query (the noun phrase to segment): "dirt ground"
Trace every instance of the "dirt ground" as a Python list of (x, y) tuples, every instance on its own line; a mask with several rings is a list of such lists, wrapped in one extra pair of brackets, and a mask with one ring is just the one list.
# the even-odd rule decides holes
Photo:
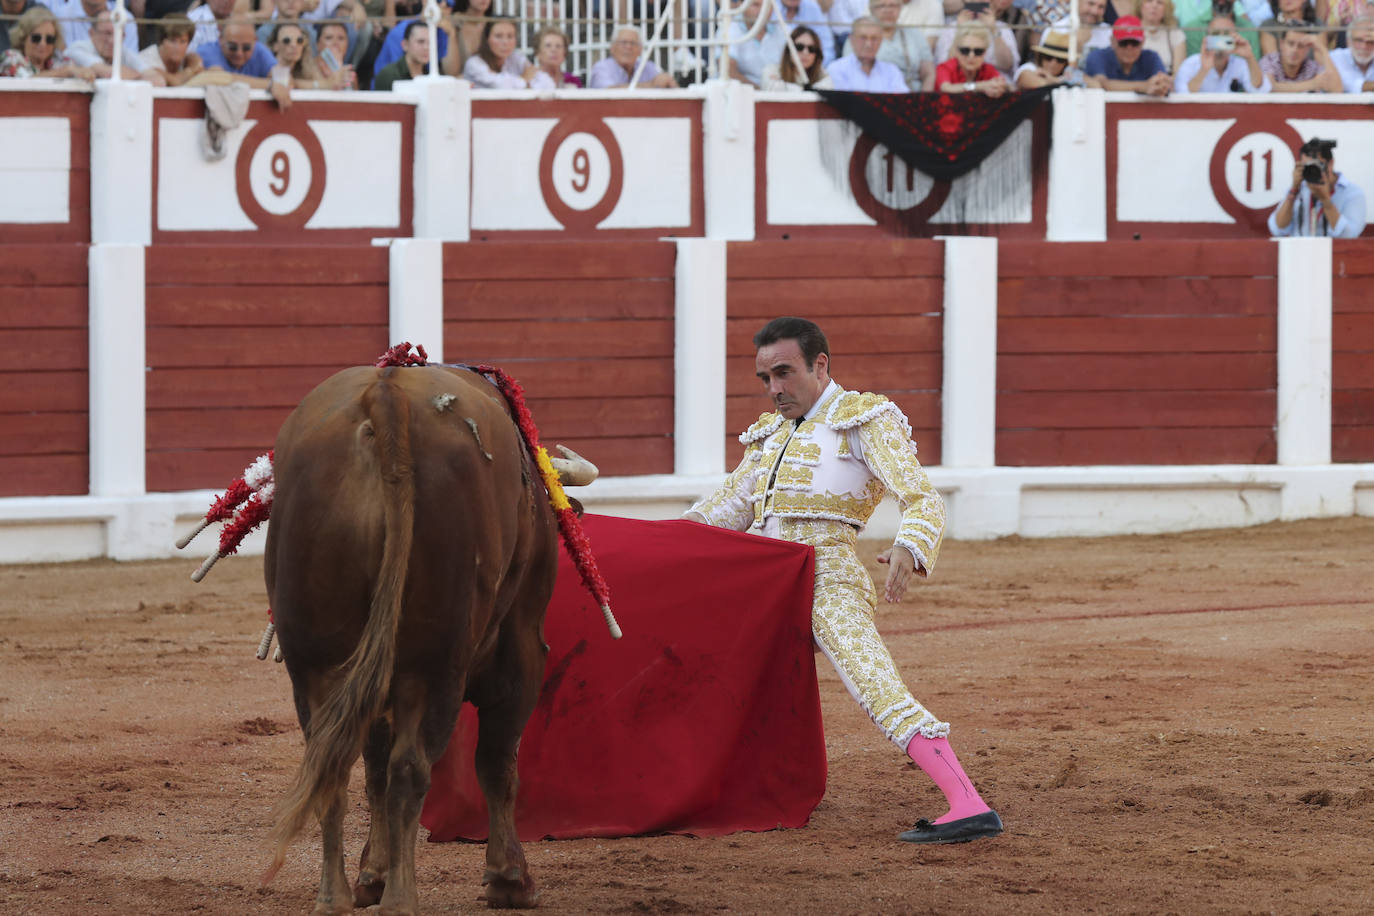
[[(900, 606), (880, 608), (880, 626), (915, 695), (955, 726), (952, 740), (967, 769), (1008, 826), (1001, 838), (931, 849), (898, 843), (894, 835), (920, 817), (941, 814), (937, 790), (869, 724), (828, 667), (820, 671), (830, 768), (828, 792), (807, 828), (703, 839), (676, 836), (530, 843), (525, 847), (548, 913), (1368, 913), (1374, 910), (1374, 519), (1342, 519), (1157, 537), (947, 543), (938, 571)], [(284, 668), (252, 659), (266, 610), (259, 558), (227, 559), (199, 586), (187, 580), (199, 556), (172, 561), (0, 567), (0, 913), (296, 913), (310, 910), (318, 873), (318, 833), (300, 841), (271, 889), (258, 891), (270, 812), (300, 758)], [(477, 910), (483, 848), (474, 844), (420, 844), (421, 901), (431, 913)], [(354, 865), (364, 832), (360, 777), (347, 833)]]

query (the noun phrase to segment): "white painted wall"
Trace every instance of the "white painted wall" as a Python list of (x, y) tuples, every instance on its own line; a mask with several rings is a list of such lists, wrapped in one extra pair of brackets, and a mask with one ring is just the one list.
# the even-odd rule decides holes
[(70, 190), (71, 140), (70, 120), (66, 118), (26, 117), (2, 117), (0, 123), (0, 186), (7, 190), (0, 198), (0, 223), (66, 223), (70, 219), (69, 202)]

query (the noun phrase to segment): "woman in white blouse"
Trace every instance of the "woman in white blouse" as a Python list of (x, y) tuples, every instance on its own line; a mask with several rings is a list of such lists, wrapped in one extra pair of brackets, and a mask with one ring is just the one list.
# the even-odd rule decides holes
[(463, 70), (463, 76), (479, 88), (518, 89), (529, 88), (531, 79), (535, 77), (537, 70), (516, 48), (517, 36), (515, 21), (504, 17), (494, 17), (486, 22), (479, 47), (476, 54), (468, 59)]

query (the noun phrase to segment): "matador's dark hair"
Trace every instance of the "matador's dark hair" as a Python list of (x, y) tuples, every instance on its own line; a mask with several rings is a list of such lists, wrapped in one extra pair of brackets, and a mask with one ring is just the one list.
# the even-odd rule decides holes
[(753, 343), (756, 350), (783, 340), (790, 339), (796, 340), (809, 369), (813, 368), (817, 356), (823, 353), (830, 359), (830, 349), (826, 337), (816, 324), (806, 319), (788, 316), (773, 319), (754, 335)]

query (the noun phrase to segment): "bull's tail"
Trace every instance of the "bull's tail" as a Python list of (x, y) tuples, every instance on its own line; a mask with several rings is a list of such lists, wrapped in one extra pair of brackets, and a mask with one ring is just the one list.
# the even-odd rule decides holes
[(384, 379), (372, 388), (373, 396), (369, 411), (384, 494), (384, 540), (383, 557), (362, 639), (347, 662), (344, 680), (310, 718), (303, 761), (294, 783), (276, 810), (276, 823), (269, 837), (275, 843), (274, 859), (261, 880), (265, 886), (282, 866), (289, 843), (305, 828), (312, 814), (320, 815), (347, 781), (350, 769), (360, 753), (368, 726), (384, 710), (394, 666), (396, 639), (413, 537), (415, 489), (409, 431), (410, 421), (409, 403), (401, 389)]

